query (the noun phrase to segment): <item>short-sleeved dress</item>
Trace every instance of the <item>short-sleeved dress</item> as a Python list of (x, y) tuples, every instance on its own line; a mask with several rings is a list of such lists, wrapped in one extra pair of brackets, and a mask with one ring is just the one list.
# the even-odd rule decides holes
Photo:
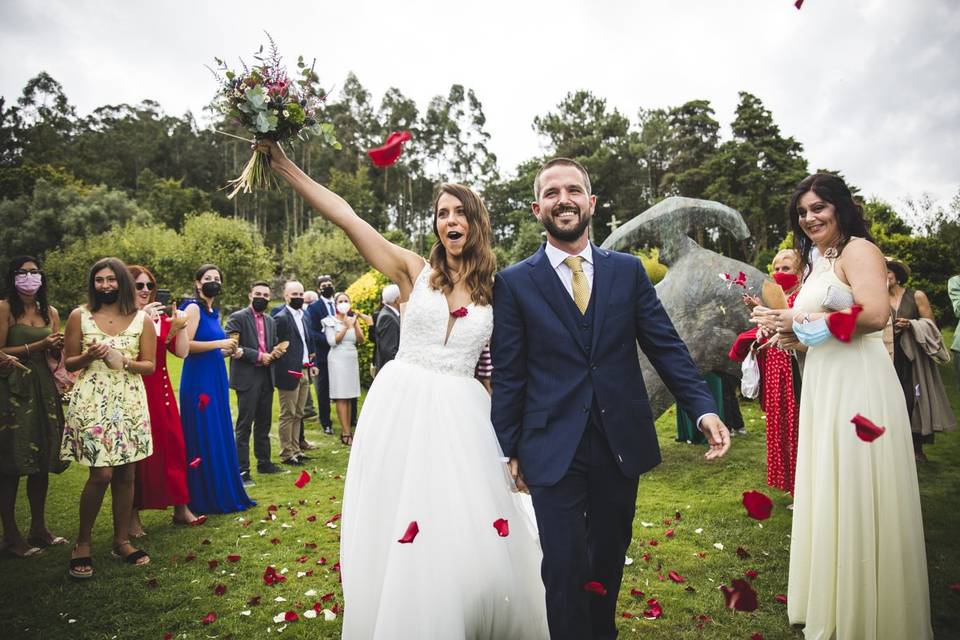
[(336, 344), (335, 335), (344, 328), (344, 323), (335, 316), (326, 316), (322, 321), (325, 336), (330, 347), (327, 363), (329, 378), (329, 398), (334, 399), (351, 399), (360, 397), (359, 358), (357, 348), (355, 331), (351, 329), (346, 332), (340, 342)]
[[(60, 453), (62, 460), (72, 460), (87, 466), (98, 467), (118, 466), (139, 461), (152, 455), (153, 448), (146, 392), (141, 375), (123, 369), (111, 370), (103, 360), (95, 360), (80, 373), (73, 390), (67, 413)], [(114, 337), (102, 331), (87, 308), (81, 307), (82, 344), (86, 345), (93, 340), (108, 344), (132, 360), (137, 360), (145, 314), (139, 310), (127, 327)]]
[[(51, 471), (58, 474), (68, 466), (60, 461), (59, 451), (64, 425), (64, 416), (59, 394), (53, 376), (45, 359), (47, 352), (40, 350), (21, 360), (30, 370), (29, 374), (19, 369), (11, 369), (7, 374), (0, 374), (0, 474), (15, 476), (29, 475)], [(9, 329), (6, 346), (13, 347), (42, 340), (51, 333), (51, 328), (14, 324)]]

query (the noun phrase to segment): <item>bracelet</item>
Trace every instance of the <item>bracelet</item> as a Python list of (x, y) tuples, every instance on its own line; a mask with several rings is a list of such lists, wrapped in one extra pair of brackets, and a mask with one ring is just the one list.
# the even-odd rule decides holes
[(129, 358), (124, 358), (124, 362), (123, 366), (124, 370), (129, 371), (130, 371), (130, 366), (131, 362)]
[(26, 352), (25, 357), (29, 357), (30, 356), (30, 352), (29, 343), (25, 343), (24, 345)]

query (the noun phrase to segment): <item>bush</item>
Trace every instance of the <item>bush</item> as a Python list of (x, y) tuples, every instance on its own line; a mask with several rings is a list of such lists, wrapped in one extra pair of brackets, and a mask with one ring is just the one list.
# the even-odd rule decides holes
[[(346, 293), (350, 297), (353, 309), (371, 315), (380, 307), (382, 289), (391, 282), (386, 276), (374, 269), (370, 269), (347, 288)], [(368, 340), (358, 347), (358, 351), (361, 382), (364, 386), (369, 386), (372, 381), (369, 369), (373, 359), (373, 344)], [(369, 337), (369, 328), (365, 328), (365, 334)]]
[(283, 259), (283, 272), (285, 276), (299, 278), (307, 289), (313, 289), (317, 275), (328, 274), (333, 277), (337, 287), (361, 277), (367, 269), (367, 264), (344, 232), (325, 222), (316, 222), (304, 233), (298, 237)]
[(104, 256), (116, 256), (130, 264), (142, 264), (155, 273), (160, 287), (169, 288), (177, 299), (193, 294), (193, 280), (196, 268), (207, 261), (217, 264), (224, 273), (224, 292), (219, 302), (227, 308), (245, 305), (249, 282), (269, 276), (272, 270), (270, 254), (250, 223), (224, 218), (212, 213), (205, 213), (188, 219), (182, 234), (158, 224), (142, 225), (132, 223), (73, 242), (64, 249), (50, 252), (44, 267), (51, 286), (51, 301), (63, 315), (85, 301), (85, 279), (91, 264)]

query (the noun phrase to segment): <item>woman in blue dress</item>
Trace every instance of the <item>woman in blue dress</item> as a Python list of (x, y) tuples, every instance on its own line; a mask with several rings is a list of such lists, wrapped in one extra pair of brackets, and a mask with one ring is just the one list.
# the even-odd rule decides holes
[(185, 358), (180, 383), (180, 406), (188, 464), (187, 475), (190, 498), (189, 508), (195, 513), (228, 513), (244, 510), (256, 504), (246, 494), (241, 478), (229, 402), (228, 382), (224, 355), (233, 351), (237, 343), (227, 338), (219, 322), (219, 310), (214, 307), (214, 300), (221, 293), (222, 275), (218, 267), (208, 263), (200, 267), (195, 275), (196, 300), (187, 301), (180, 307), (185, 311), (188, 321), (186, 329), (190, 340), (189, 355)]

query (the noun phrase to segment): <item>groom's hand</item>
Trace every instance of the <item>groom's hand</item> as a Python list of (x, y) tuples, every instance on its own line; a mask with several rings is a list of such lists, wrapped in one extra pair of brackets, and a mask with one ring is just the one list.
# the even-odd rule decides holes
[(529, 494), (529, 490), (523, 479), (523, 475), (520, 470), (519, 461), (517, 458), (510, 458), (508, 464), (509, 471), (517, 487), (518, 491)]
[(710, 446), (708, 451), (704, 456), (709, 460), (715, 459), (721, 457), (726, 454), (730, 447), (730, 435), (727, 428), (716, 414), (707, 414), (701, 419), (699, 427), (702, 432), (706, 437)]

